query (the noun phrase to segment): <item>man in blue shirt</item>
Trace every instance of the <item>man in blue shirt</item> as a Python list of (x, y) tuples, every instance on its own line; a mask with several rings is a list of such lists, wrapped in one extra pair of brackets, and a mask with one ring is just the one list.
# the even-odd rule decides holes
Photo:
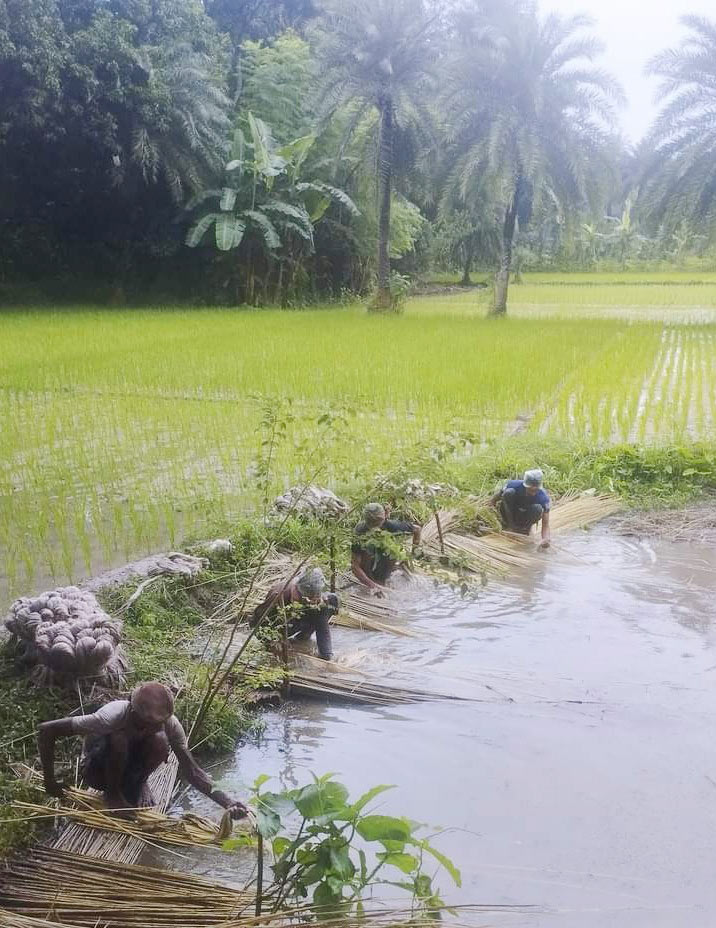
[(550, 544), (550, 534), (549, 517), (551, 506), (550, 497), (543, 488), (543, 474), (540, 469), (526, 471), (523, 480), (509, 480), (501, 490), (493, 496), (490, 502), (497, 508), (504, 526), (507, 530), (526, 535), (530, 534), (532, 526), (541, 521), (541, 548), (548, 548)]

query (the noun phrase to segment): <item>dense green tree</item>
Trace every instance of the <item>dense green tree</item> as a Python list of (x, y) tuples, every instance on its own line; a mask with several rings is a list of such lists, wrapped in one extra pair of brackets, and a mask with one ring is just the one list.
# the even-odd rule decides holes
[(390, 276), (390, 229), (396, 128), (411, 121), (420, 121), (425, 101), (425, 86), (434, 56), (434, 42), (431, 30), (432, 23), (421, 0), (322, 0), (319, 6), (322, 17), (314, 32), (318, 60), (321, 68), (322, 85), (321, 108), (325, 114), (348, 107), (352, 109), (349, 129), (358, 126), (370, 109), (378, 113), (377, 177), (378, 199), (377, 274), (377, 292), (374, 305), (378, 310), (391, 307)]
[(455, 51), (446, 70), (442, 107), (447, 119), (452, 147), (457, 154), (451, 182), (466, 202), (476, 197), (501, 206), (501, 255), (495, 281), (494, 313), (505, 313), (516, 229), (527, 224), (537, 201), (549, 202), (560, 212), (582, 207), (599, 213), (607, 189), (611, 148), (607, 129), (613, 117), (613, 102), (619, 98), (619, 90), (609, 76), (591, 64), (601, 46), (584, 31), (591, 23), (582, 16), (563, 19), (553, 14), (541, 19), (533, 3), (490, 1), (463, 13), (455, 31)]
[(659, 91), (663, 107), (645, 146), (652, 154), (647, 160), (641, 191), (641, 208), (654, 228), (664, 224), (669, 232), (690, 227), (693, 233), (704, 230), (712, 235), (716, 220), (716, 21), (694, 16), (686, 16), (681, 20), (690, 32), (680, 45), (662, 52), (650, 62), (650, 72), (661, 79)]
[(33, 265), (55, 281), (73, 277), (73, 268), (94, 267), (99, 278), (112, 279), (122, 287), (137, 252), (156, 253), (156, 233), (174, 203), (201, 186), (221, 162), (230, 128), (230, 104), (222, 88), (226, 56), (217, 28), (194, 0), (0, 0), (0, 78), (4, 84), (0, 104), (0, 213), (5, 267), (26, 276)]

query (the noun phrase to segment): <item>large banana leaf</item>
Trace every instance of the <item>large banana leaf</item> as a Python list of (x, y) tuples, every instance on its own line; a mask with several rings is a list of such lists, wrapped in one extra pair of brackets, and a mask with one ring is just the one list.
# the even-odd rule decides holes
[(223, 251), (228, 251), (238, 246), (242, 240), (246, 227), (246, 223), (227, 213), (220, 215), (216, 220), (216, 243), (218, 248)]
[(205, 234), (212, 224), (222, 218), (221, 214), (213, 213), (209, 213), (200, 218), (190, 229), (187, 235), (186, 244), (190, 247), (194, 247), (198, 246)]

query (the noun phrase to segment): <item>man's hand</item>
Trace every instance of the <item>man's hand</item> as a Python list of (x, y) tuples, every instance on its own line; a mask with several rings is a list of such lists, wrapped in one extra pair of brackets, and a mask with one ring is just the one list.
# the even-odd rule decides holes
[(416, 559), (424, 559), (424, 552), (422, 548), (418, 545), (413, 547), (412, 553), (412, 557)]
[(54, 779), (50, 780), (46, 779), (44, 784), (45, 792), (49, 795), (59, 799), (63, 798), (65, 790), (64, 784)]
[(371, 594), (377, 598), (385, 598), (385, 591), (382, 587), (378, 586), (371, 587)]
[(550, 548), (551, 544), (550, 540), (548, 539), (543, 539), (539, 546), (540, 551), (541, 550), (545, 550)]
[(242, 803), (231, 798), (221, 790), (216, 789), (210, 793), (210, 798), (225, 809), (229, 811), (233, 820), (241, 819), (247, 816), (249, 811), (247, 807)]
[(237, 820), (245, 818), (249, 813), (248, 809), (242, 802), (235, 801), (227, 809), (230, 813), (232, 820)]

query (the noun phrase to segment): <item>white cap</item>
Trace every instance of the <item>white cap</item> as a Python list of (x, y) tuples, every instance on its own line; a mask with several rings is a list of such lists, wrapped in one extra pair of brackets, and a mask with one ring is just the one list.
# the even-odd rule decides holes
[(533, 469), (531, 470), (527, 470), (524, 475), (523, 482), (526, 486), (541, 487), (543, 484), (544, 476), (541, 469)]

